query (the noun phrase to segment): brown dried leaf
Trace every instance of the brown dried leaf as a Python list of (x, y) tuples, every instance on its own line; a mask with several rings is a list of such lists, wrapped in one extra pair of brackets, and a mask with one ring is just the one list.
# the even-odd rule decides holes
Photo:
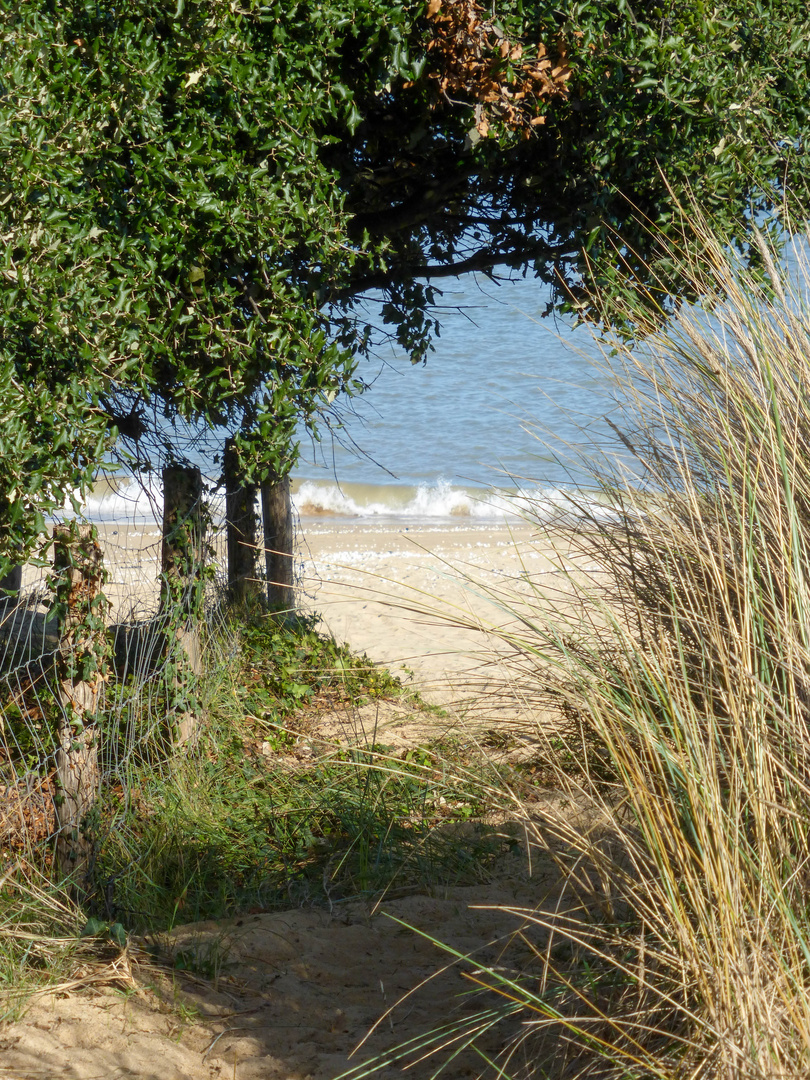
[[(433, 26), (433, 39), (427, 46), (434, 60), (434, 70), (428, 77), (440, 87), (443, 102), (462, 98), (470, 104), (477, 103), (475, 132), (481, 135), (479, 124), (498, 117), (499, 121), (514, 130), (522, 129), (524, 135), (529, 133), (533, 124), (531, 117), (534, 110), (526, 107), (530, 102), (569, 94), (564, 82), (571, 76), (565, 44), (559, 39), (555, 44), (556, 67), (552, 67), (552, 60), (545, 42), (531, 47), (537, 58), (529, 61), (517, 82), (507, 84), (501, 62), (507, 58), (513, 63), (520, 63), (527, 51), (523, 43), (508, 41), (492, 20), (492, 15), (474, 0), (428, 0), (428, 14)], [(480, 113), (485, 105), (490, 107), (490, 119)], [(441, 100), (437, 99), (433, 107), (440, 107)]]

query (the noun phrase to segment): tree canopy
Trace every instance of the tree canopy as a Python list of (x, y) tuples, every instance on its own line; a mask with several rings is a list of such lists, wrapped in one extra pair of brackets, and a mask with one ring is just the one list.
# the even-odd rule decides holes
[(122, 6), (87, 0), (20, 0), (0, 25), (0, 227), (3, 285), (0, 295), (0, 380), (7, 408), (0, 443), (8, 479), (0, 503), (0, 522), (14, 543), (29, 544), (46, 512), (91, 479), (107, 439), (140, 433), (142, 403), (154, 402), (167, 415), (223, 424), (237, 432), (247, 472), (292, 466), (297, 423), (313, 426), (340, 395), (360, 392), (355, 363), (388, 332), (417, 360), (425, 358), (436, 325), (431, 306), (443, 278), (469, 271), (533, 273), (550, 287), (554, 308), (582, 311), (592, 284), (618, 289), (629, 272), (676, 293), (680, 284), (650, 229), (677, 230), (673, 204), (689, 190), (730, 238), (744, 244), (747, 222), (788, 191), (804, 213), (810, 16), (800, 0), (733, 0), (632, 5), (624, 0), (499, 0), (487, 10), (471, 0), (303, 0), (130, 0)]

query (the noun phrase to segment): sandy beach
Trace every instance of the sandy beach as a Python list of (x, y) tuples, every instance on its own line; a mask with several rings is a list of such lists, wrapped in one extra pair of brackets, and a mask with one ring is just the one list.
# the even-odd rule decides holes
[[(515, 609), (525, 605), (529, 618), (539, 605), (549, 611), (566, 611), (570, 605), (571, 589), (561, 569), (570, 572), (575, 562), (583, 573), (596, 570), (580, 555), (572, 555), (571, 534), (524, 523), (478, 523), (465, 519), (403, 524), (402, 520), (301, 518), (296, 529), (296, 576), (300, 609), (318, 615), (325, 630), (377, 664), (384, 665), (431, 702), (445, 707), (462, 704), (468, 714), (482, 700), (491, 708), (494, 689), (500, 698), (509, 673), (494, 661), (504, 648), (490, 632), (515, 622)], [(155, 523), (101, 523), (98, 528), (109, 578), (104, 590), (112, 604), (111, 622), (144, 617), (157, 606), (161, 531)], [(44, 588), (45, 568), (25, 568), (24, 586)], [(214, 544), (217, 560), (224, 555), (222, 542)]]
[[(560, 532), (545, 532), (521, 522), (513, 526), (428, 524), (406, 528), (397, 524), (335, 524), (302, 526), (299, 551), (303, 605), (319, 614), (332, 635), (411, 682), (430, 701), (443, 705), (464, 702), (469, 711), (475, 701), (490, 701), (492, 689), (502, 690), (508, 672), (492, 661), (503, 649), (489, 632), (515, 623), (515, 609), (539, 603), (558, 610), (570, 603), (570, 589), (560, 570), (571, 567), (571, 538)], [(591, 570), (578, 559), (581, 570)]]
[[(570, 587), (560, 569), (570, 570), (575, 559), (583, 570), (595, 570), (571, 553), (571, 534), (521, 522), (428, 521), (418, 524), (389, 519), (302, 518), (296, 526), (296, 575), (299, 608), (320, 617), (323, 628), (355, 651), (388, 668), (432, 702), (444, 706), (464, 702), (468, 712), (472, 702), (499, 688), (507, 674), (492, 663), (501, 648), (490, 632), (515, 621), (515, 607), (543, 605), (547, 610), (563, 610), (570, 602)], [(98, 526), (110, 578), (104, 591), (112, 602), (112, 619), (121, 620), (140, 616), (156, 605), (160, 554), (160, 529), (155, 525), (118, 524)], [(214, 546), (216, 557), (224, 562), (223, 537)]]

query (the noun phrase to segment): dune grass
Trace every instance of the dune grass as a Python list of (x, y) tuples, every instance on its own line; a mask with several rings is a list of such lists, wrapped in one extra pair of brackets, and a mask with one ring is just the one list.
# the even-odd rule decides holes
[[(561, 821), (531, 820), (538, 844), (554, 833), (564, 836), (576, 861), (591, 864), (595, 887), (584, 908), (597, 916), (594, 925), (568, 927), (577, 963), (561, 971), (548, 953), (541, 958), (544, 980), (570, 987), (568, 1051), (587, 1074), (626, 1076), (786, 1077), (810, 1071), (810, 921), (808, 917), (810, 790), (810, 273), (804, 244), (796, 244), (789, 272), (761, 238), (758, 249), (769, 280), (760, 286), (699, 221), (703, 257), (689, 268), (698, 292), (726, 297), (709, 310), (685, 310), (663, 328), (648, 323), (644, 349), (632, 352), (620, 344), (623, 456), (613, 465), (604, 457), (592, 476), (614, 514), (586, 516), (580, 548), (602, 568), (592, 585), (574, 584), (594, 615), (574, 626), (544, 617), (512, 642), (518, 653), (535, 661), (540, 688), (555, 699), (581, 752), (609, 765), (608, 781), (588, 782), (587, 759), (575, 794), (598, 803), (603, 817), (596, 836), (576, 834)], [(529, 1019), (526, 1034), (547, 1022)]]
[[(541, 804), (504, 791), (536, 847), (553, 854), (577, 904), (558, 911), (515, 911), (516, 945), (531, 942), (532, 963), (475, 970), (472, 981), (490, 991), (464, 1029), (450, 1025), (386, 1056), (387, 1062), (436, 1055), (427, 1075), (452, 1074), (452, 1054), (498, 1020), (522, 1019), (498, 1063), (481, 1061), (484, 1075), (500, 1077), (720, 1078), (730, 1080), (768, 1080), (810, 1075), (810, 389), (810, 273), (806, 237), (796, 242), (785, 265), (761, 238), (757, 243), (764, 279), (756, 282), (738, 257), (714, 240), (709, 224), (693, 211), (702, 247), (699, 259), (684, 267), (699, 294), (722, 298), (658, 324), (628, 297), (628, 314), (643, 332), (643, 349), (615, 342), (619, 441), (615, 457), (601, 450), (586, 462), (598, 499), (571, 498), (580, 524), (561, 568), (574, 601), (555, 610), (539, 583), (534, 597), (492, 593), (503, 615), (501, 626), (486, 629), (510, 649), (514, 674), (528, 703), (556, 709), (558, 724), (536, 733), (546, 773), (565, 798)], [(383, 1062), (361, 1064), (346, 1076), (370, 1076)]]

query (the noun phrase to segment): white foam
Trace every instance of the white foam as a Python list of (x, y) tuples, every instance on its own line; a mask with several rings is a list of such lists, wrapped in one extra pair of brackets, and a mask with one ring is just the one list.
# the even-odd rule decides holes
[(83, 504), (83, 510), (89, 520), (97, 522), (112, 522), (155, 523), (162, 519), (163, 504), (160, 480), (146, 477), (142, 480), (126, 479), (119, 482), (115, 490), (108, 489), (98, 493), (91, 493)]
[(337, 485), (303, 481), (293, 497), (295, 508), (304, 519), (311, 516), (345, 517), (364, 520), (377, 518), (415, 520), (457, 520), (466, 518), (476, 522), (528, 519), (540, 520), (570, 516), (572, 520), (582, 517), (579, 505), (589, 514), (608, 515), (610, 510), (590, 501), (584, 506), (581, 495), (575, 496), (560, 489), (524, 489), (517, 491), (460, 488), (440, 479), (435, 485), (403, 490), (403, 495), (375, 500), (372, 487), (363, 486), (361, 496)]
[[(489, 489), (460, 487), (440, 479), (433, 485), (397, 489), (391, 486), (349, 485), (344, 488), (335, 483), (302, 481), (292, 497), (294, 509), (302, 519), (321, 518), (348, 518), (357, 521), (387, 520), (462, 524), (466, 520), (473, 524), (523, 520), (538, 521), (576, 522), (585, 515), (605, 519), (613, 516), (609, 508), (579, 493), (556, 488)], [(121, 479), (114, 490), (106, 486), (90, 495), (84, 504), (84, 512), (90, 521), (129, 523), (140, 525), (159, 524), (162, 518), (163, 504), (160, 478), (156, 476), (141, 480)]]

